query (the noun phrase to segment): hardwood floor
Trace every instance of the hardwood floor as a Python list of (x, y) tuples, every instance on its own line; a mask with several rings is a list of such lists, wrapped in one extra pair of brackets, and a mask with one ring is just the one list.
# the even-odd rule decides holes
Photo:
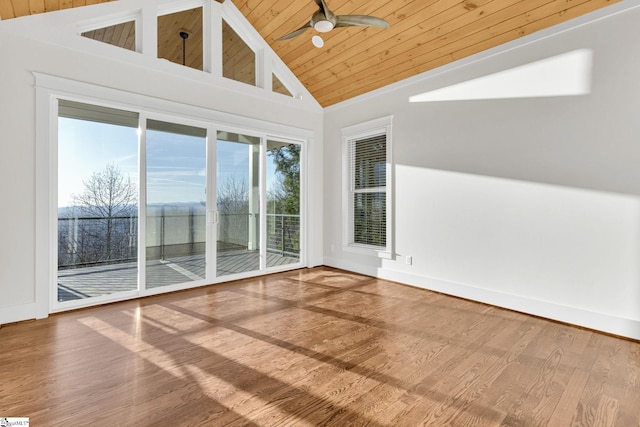
[(0, 330), (0, 417), (29, 417), (32, 426), (149, 426), (153, 425), (214, 426), (330, 425), (335, 426), (640, 426), (640, 343), (625, 340), (423, 290), (323, 267), (307, 269), (61, 314), (43, 320), (4, 325)]

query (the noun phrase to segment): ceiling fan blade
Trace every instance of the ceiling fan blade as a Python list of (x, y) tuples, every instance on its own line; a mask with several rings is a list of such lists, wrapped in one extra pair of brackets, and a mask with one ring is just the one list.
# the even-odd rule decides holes
[(298, 29), (294, 31), (275, 40), (276, 41), (278, 41), (290, 39), (302, 34), (308, 29), (311, 28), (309, 23)]
[(365, 15), (340, 15), (336, 17), (336, 27), (361, 26), (370, 26), (384, 28), (389, 28), (390, 24), (386, 20), (379, 18), (371, 16)]
[(329, 9), (324, 0), (314, 0), (314, 1), (327, 19), (331, 19), (332, 15), (333, 17), (333, 12)]

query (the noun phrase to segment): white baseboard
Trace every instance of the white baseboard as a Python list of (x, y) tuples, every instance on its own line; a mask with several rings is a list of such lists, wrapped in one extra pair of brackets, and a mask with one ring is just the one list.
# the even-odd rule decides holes
[[(453, 282), (365, 265), (355, 263), (335, 258), (324, 258), (324, 265), (397, 282), (480, 302), (525, 313), (621, 336), (640, 340), (640, 321), (558, 304), (490, 290), (460, 283)], [(0, 308), (0, 324), (12, 323), (36, 318), (36, 303), (30, 303), (17, 306)]]
[(380, 268), (372, 266), (368, 266), (341, 259), (329, 257), (324, 257), (324, 265), (327, 266), (345, 270), (355, 272), (361, 274), (377, 277), (379, 277), (378, 275)]
[(358, 264), (334, 258), (325, 258), (325, 265), (421, 288), (488, 304), (499, 307), (571, 324), (603, 332), (630, 338), (640, 341), (640, 320), (623, 318), (608, 314), (595, 312), (576, 307), (568, 306), (495, 291), (466, 284), (453, 282), (396, 271)]
[(21, 321), (35, 319), (36, 317), (35, 310), (35, 303), (25, 304), (16, 306), (6, 307), (0, 308), (0, 325), (3, 324), (17, 322)]

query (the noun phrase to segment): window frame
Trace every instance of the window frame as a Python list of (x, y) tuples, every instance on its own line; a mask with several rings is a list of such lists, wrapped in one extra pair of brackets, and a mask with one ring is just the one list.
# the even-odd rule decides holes
[[(87, 32), (95, 31), (112, 26), (134, 22), (134, 49), (129, 52), (140, 53), (142, 52), (142, 15), (140, 10), (133, 12), (127, 12), (113, 15), (107, 18), (100, 18), (102, 19), (88, 21), (77, 27), (77, 35), (85, 38), (89, 40), (98, 41), (82, 35)], [(104, 43), (110, 46), (120, 49), (129, 50), (112, 44)]]
[[(313, 131), (258, 119), (152, 97), (34, 72), (36, 97), (36, 144), (38, 148), (36, 159), (36, 201), (35, 238), (36, 242), (35, 301), (35, 318), (44, 318), (53, 313), (81, 307), (68, 302), (62, 306), (54, 301), (56, 296), (51, 284), (56, 282), (57, 266), (57, 251), (58, 137), (59, 99), (73, 102), (139, 113), (140, 139), (146, 130), (146, 118), (208, 128), (211, 133), (221, 129), (226, 131), (242, 133), (260, 137), (262, 142), (271, 139), (294, 142), (301, 145), (300, 240), (300, 252), (299, 263), (282, 266), (267, 267), (259, 272), (249, 272), (234, 278), (254, 277), (261, 274), (284, 271), (307, 266), (309, 254), (307, 246), (308, 219), (307, 198), (307, 150), (314, 136)], [(142, 297), (170, 291), (230, 281), (229, 276), (212, 276), (212, 280), (191, 283), (161, 290), (146, 289), (125, 296), (120, 293), (115, 300), (107, 296), (102, 300), (94, 299), (97, 304)], [(140, 164), (145, 164), (145, 144), (139, 144)], [(215, 174), (211, 174), (207, 187), (215, 189)], [(146, 190), (141, 186), (140, 203), (146, 203)], [(215, 210), (207, 213), (208, 222), (215, 222)], [(140, 182), (146, 182), (144, 167), (139, 170)], [(139, 241), (146, 241), (146, 235), (139, 233)], [(206, 196), (213, 198), (216, 193), (212, 191)], [(141, 223), (138, 228), (143, 230), (147, 224)], [(261, 191), (265, 201), (266, 186)], [(144, 222), (144, 216), (139, 214), (140, 221)], [(139, 253), (145, 249), (139, 244)], [(266, 206), (261, 206), (262, 211), (266, 212)], [(265, 222), (261, 227), (266, 230)], [(138, 260), (144, 259), (139, 255)]]
[[(342, 214), (343, 221), (342, 246), (344, 251), (379, 257), (385, 259), (392, 259), (394, 252), (392, 223), (393, 225), (393, 172), (392, 143), (392, 115), (383, 117), (341, 129), (342, 137), (343, 187)], [(350, 153), (350, 147), (354, 141), (362, 140), (381, 135), (385, 136), (386, 151), (385, 186), (367, 189), (363, 191), (353, 188), (354, 179)], [(371, 192), (382, 192), (383, 187), (385, 195), (386, 235), (385, 247), (356, 243), (354, 236), (354, 218), (353, 202), (355, 194)]]

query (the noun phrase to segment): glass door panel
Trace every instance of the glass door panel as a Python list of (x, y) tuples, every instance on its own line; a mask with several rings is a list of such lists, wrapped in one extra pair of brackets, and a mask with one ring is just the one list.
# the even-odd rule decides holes
[(146, 289), (206, 279), (206, 129), (153, 120), (148, 120), (146, 135), (146, 259), (145, 281)]
[(259, 270), (260, 264), (260, 138), (226, 132), (218, 132), (217, 139), (216, 164), (217, 182), (216, 187), (218, 217), (217, 232), (217, 276), (221, 276)]
[[(205, 283), (214, 277), (241, 275), (289, 265), (295, 268), (301, 259), (300, 144), (230, 132), (218, 131), (214, 141), (205, 128), (151, 119), (141, 122), (139, 113), (63, 100), (58, 104), (57, 175), (57, 266), (52, 297), (54, 306), (76, 307), (135, 296), (142, 290), (170, 286), (172, 290)], [(215, 192), (206, 196), (207, 182)]]
[(58, 143), (57, 276), (57, 302), (63, 302), (104, 296), (119, 292), (137, 290), (138, 206), (138, 114), (126, 111), (61, 100), (59, 100)]
[(267, 248), (266, 267), (272, 267), (300, 262), (300, 161), (301, 145), (273, 140), (268, 140), (266, 150), (267, 154), (266, 169), (267, 193), (267, 215), (266, 222)]

